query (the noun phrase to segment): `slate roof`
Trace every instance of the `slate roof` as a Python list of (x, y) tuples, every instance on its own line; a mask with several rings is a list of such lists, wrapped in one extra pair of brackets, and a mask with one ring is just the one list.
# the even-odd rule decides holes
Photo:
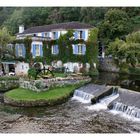
[(48, 32), (53, 30), (64, 29), (68, 30), (69, 29), (87, 29), (92, 28), (94, 27), (88, 24), (77, 22), (66, 22), (68, 23), (63, 23), (53, 24), (41, 26), (37, 26), (26, 29), (23, 33), (19, 33), (16, 35), (29, 34), (43, 32)]

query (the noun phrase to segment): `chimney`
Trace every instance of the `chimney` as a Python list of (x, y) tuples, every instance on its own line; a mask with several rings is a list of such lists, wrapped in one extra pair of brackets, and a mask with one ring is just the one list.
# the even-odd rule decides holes
[(19, 33), (23, 33), (24, 31), (24, 25), (20, 25), (19, 28)]

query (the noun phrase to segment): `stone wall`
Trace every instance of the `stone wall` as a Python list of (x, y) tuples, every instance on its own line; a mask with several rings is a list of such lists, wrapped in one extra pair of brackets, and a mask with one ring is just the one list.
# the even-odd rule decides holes
[(113, 72), (119, 72), (120, 70), (114, 62), (112, 58), (100, 58), (99, 61), (99, 69), (100, 71)]
[[(49, 88), (40, 89), (44, 86), (41, 84), (43, 84), (41, 80), (31, 81), (25, 81), (20, 79), (20, 82), (19, 83), (21, 88), (29, 89), (30, 90), (38, 92), (43, 91), (43, 90), (45, 91)], [(41, 88), (41, 86), (42, 86), (42, 87)]]
[(51, 88), (57, 87), (61, 87), (67, 85), (77, 84), (81, 82), (81, 81), (88, 82), (91, 80), (89, 77), (86, 77), (81, 76), (77, 77), (73, 77), (59, 78), (60, 77), (49, 79), (34, 80), (32, 81), (25, 81), (22, 79), (21, 78), (19, 83), (21, 88), (29, 89), (34, 91), (37, 92), (45, 91)]

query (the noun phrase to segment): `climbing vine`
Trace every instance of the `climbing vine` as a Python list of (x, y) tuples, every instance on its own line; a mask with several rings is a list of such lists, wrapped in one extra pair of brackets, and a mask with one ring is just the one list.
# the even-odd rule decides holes
[[(97, 75), (98, 73), (97, 67), (98, 65), (98, 46), (97, 42), (98, 38), (98, 28), (93, 28), (95, 29), (90, 30), (90, 35), (87, 42), (87, 55), (88, 53), (87, 57), (88, 61), (90, 64), (90, 72), (89, 72), (91, 76), (93, 75)], [(94, 65), (95, 63), (96, 65), (97, 66)]]
[[(60, 35), (59, 39), (55, 40), (45, 41), (43, 41), (43, 57), (37, 57), (33, 59), (32, 57), (31, 50), (31, 45), (32, 39), (30, 38), (26, 38), (22, 40), (16, 40), (15, 43), (23, 43), (25, 44), (26, 52), (25, 61), (28, 62), (39, 62), (39, 61), (44, 63), (51, 64), (52, 60), (53, 61), (61, 60), (63, 63), (70, 62), (79, 62), (84, 63), (88, 62), (91, 64), (92, 62), (96, 63), (98, 62), (97, 58), (98, 52), (97, 42), (98, 30), (99, 29), (95, 28), (94, 29), (90, 31), (90, 36), (88, 41), (87, 42), (82, 39), (75, 40), (73, 36), (73, 30), (69, 30), (66, 34)], [(86, 46), (86, 51), (85, 55), (77, 55), (73, 54), (73, 51), (72, 44), (85, 44)], [(56, 55), (52, 54), (52, 45), (56, 45), (57, 44), (59, 48), (59, 53)]]
[[(16, 44), (24, 44), (26, 53), (25, 54), (25, 58), (21, 57), (15, 58), (15, 60), (28, 62), (29, 64), (32, 60), (31, 47), (32, 40), (31, 39), (27, 37), (28, 38), (22, 39), (17, 39), (12, 42), (12, 43), (15, 47)], [(15, 52), (15, 48), (14, 46), (14, 50)]]

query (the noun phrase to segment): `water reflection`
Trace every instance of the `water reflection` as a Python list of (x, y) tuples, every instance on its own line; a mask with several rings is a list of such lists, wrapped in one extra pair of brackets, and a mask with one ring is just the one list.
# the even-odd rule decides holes
[(122, 88), (126, 88), (131, 90), (140, 91), (140, 76), (121, 74), (115, 73), (111, 73), (103, 72), (99, 74), (100, 75), (92, 78), (92, 82), (98, 84), (104, 84), (108, 85), (121, 86)]

